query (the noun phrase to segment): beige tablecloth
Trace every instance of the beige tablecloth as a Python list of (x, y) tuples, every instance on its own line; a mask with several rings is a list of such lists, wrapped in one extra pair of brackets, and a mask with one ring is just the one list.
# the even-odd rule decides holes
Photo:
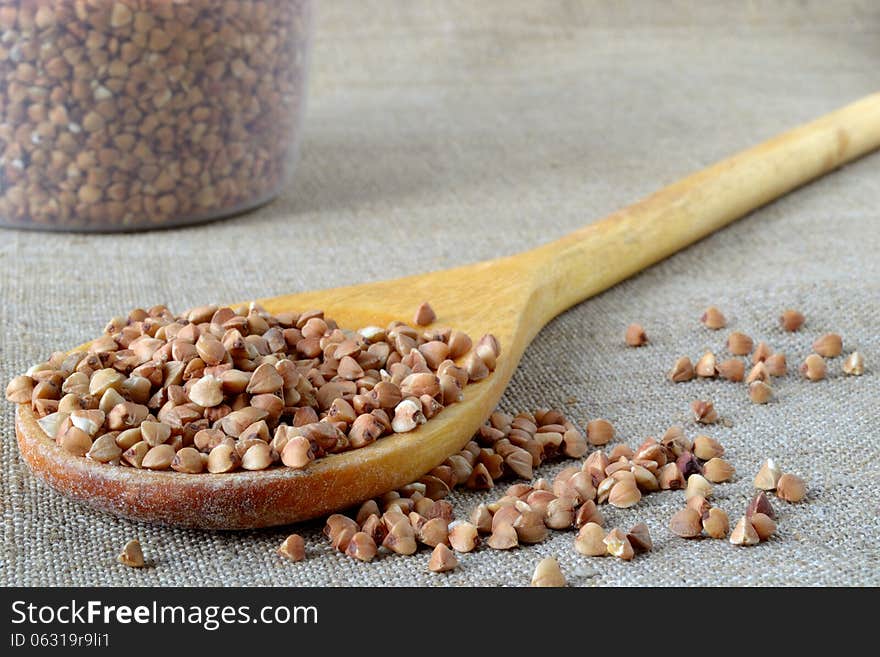
[[(177, 309), (215, 300), (236, 300), (403, 275), (512, 253), (557, 237), (735, 151), (874, 91), (880, 86), (880, 6), (875, 2), (442, 2), (338, 1), (319, 4), (308, 112), (298, 172), (279, 200), (252, 214), (200, 227), (145, 234), (93, 236), (0, 231), (1, 377), (4, 381), (57, 348), (73, 346), (96, 334), (108, 317), (160, 302)], [(11, 585), (524, 585), (540, 557), (556, 554), (572, 585), (878, 585), (880, 333), (880, 155), (860, 161), (761, 211), (555, 320), (533, 342), (502, 403), (507, 410), (560, 405), (578, 422), (601, 416), (614, 421), (620, 440), (633, 445), (679, 421), (695, 436), (687, 405), (697, 395), (713, 399), (731, 426), (712, 428), (738, 472), (735, 482), (717, 487), (715, 501), (736, 520), (752, 492), (751, 477), (768, 455), (809, 483), (808, 499), (800, 505), (778, 504), (779, 530), (773, 541), (744, 550), (723, 541), (687, 541), (671, 536), (667, 520), (683, 503), (682, 491), (651, 495), (633, 509), (606, 511), (610, 527), (646, 521), (655, 540), (655, 551), (630, 563), (578, 556), (571, 533), (557, 533), (540, 545), (503, 553), (486, 549), (462, 556), (460, 569), (443, 577), (427, 572), (428, 552), (362, 564), (330, 550), (315, 524), (303, 528), (310, 557), (298, 565), (281, 561), (273, 550), (290, 529), (229, 533), (206, 533), (142, 525), (93, 512), (64, 499), (36, 481), (17, 456), (11, 405), (2, 405), (2, 541), (0, 583)], [(663, 378), (675, 356), (722, 349), (724, 336), (704, 331), (696, 320), (709, 303), (721, 306), (736, 327), (786, 353), (794, 365), (806, 356), (814, 336), (832, 329), (844, 335), (845, 349), (865, 352), (870, 370), (861, 378), (841, 376), (839, 358), (831, 363), (829, 380), (809, 384), (792, 374), (778, 382), (778, 402), (764, 406), (750, 405), (743, 386), (711, 381), (675, 386)], [(154, 567), (133, 571), (114, 562), (121, 545), (137, 535)], [(802, 334), (782, 334), (775, 319), (785, 307), (798, 307), (810, 318)], [(646, 325), (652, 344), (639, 351), (622, 347), (623, 328), (634, 320)], [(483, 497), (465, 492), (452, 498), (462, 515)], [(560, 464), (540, 471), (551, 477)]]

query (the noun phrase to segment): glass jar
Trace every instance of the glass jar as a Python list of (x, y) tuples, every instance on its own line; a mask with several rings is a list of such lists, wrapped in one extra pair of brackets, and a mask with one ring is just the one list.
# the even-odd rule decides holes
[(47, 230), (114, 231), (166, 227), (222, 217), (260, 205), (277, 195), (289, 176), (295, 156), (304, 104), (311, 37), (311, 0), (0, 0), (0, 225)]

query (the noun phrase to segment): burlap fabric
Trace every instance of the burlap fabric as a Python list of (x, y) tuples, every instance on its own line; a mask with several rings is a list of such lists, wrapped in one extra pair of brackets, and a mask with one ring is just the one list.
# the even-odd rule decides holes
[[(742, 7), (720, 2), (336, 2), (318, 7), (313, 76), (299, 170), (279, 200), (250, 215), (199, 227), (145, 234), (96, 236), (0, 232), (2, 311), (1, 377), (4, 381), (57, 348), (73, 346), (96, 334), (107, 318), (137, 306), (166, 303), (176, 309), (212, 301), (230, 301), (409, 274), (512, 253), (559, 236), (735, 151), (876, 90), (880, 46), (880, 9), (875, 2), (750, 3)], [(143, 525), (99, 514), (65, 500), (36, 481), (17, 456), (10, 404), (1, 413), (3, 529), (0, 582), (9, 585), (525, 585), (538, 559), (556, 554), (572, 585), (879, 585), (878, 544), (880, 312), (880, 156), (873, 156), (827, 177), (561, 316), (536, 337), (502, 402), (507, 410), (559, 405), (578, 422), (600, 416), (613, 420), (621, 440), (632, 445), (678, 421), (696, 435), (686, 409), (694, 397), (712, 398), (729, 425), (708, 430), (725, 445), (738, 473), (734, 483), (717, 486), (715, 501), (736, 520), (752, 492), (751, 478), (768, 455), (809, 483), (808, 499), (797, 506), (778, 503), (779, 535), (761, 546), (745, 550), (719, 540), (687, 541), (671, 536), (667, 520), (683, 503), (683, 492), (652, 494), (632, 510), (606, 510), (609, 527), (646, 521), (655, 540), (655, 551), (632, 562), (582, 557), (573, 551), (573, 533), (556, 533), (541, 545), (507, 552), (484, 550), (462, 556), (460, 569), (442, 576), (427, 572), (428, 552), (362, 564), (330, 550), (317, 523), (303, 527), (310, 558), (294, 565), (273, 553), (290, 528), (236, 533), (206, 533)], [(710, 302), (723, 308), (735, 328), (767, 341), (796, 364), (808, 354), (813, 337), (831, 329), (844, 335), (845, 349), (865, 352), (870, 370), (860, 378), (842, 376), (840, 358), (831, 362), (828, 380), (809, 384), (793, 373), (778, 382), (778, 402), (752, 406), (742, 386), (712, 380), (672, 386), (663, 376), (676, 356), (723, 348), (724, 335), (703, 330), (697, 317)], [(138, 535), (153, 567), (134, 571), (114, 562), (122, 544)], [(783, 334), (775, 319), (785, 307), (799, 307), (810, 319), (801, 334)], [(635, 320), (647, 326), (651, 346), (635, 350), (622, 346), (623, 328)], [(452, 497), (460, 515), (486, 497), (468, 493)], [(561, 464), (540, 471), (551, 477)]]

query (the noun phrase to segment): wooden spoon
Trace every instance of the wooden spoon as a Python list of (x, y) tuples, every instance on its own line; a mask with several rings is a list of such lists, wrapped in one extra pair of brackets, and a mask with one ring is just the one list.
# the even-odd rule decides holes
[(437, 324), (463, 329), (475, 338), (489, 332), (499, 337), (503, 352), (491, 377), (465, 388), (463, 401), (451, 406), (413, 432), (385, 437), (368, 447), (320, 459), (301, 472), (281, 467), (265, 471), (191, 475), (172, 472), (154, 472), (97, 463), (65, 453), (41, 430), (28, 404), (19, 405), (15, 424), (21, 453), (36, 474), (57, 490), (101, 510), (138, 520), (213, 529), (238, 529), (280, 525), (317, 517), (355, 504), (416, 480), (462, 447), (493, 410), (529, 342), (548, 321), (567, 308), (606, 289), (778, 197), (880, 146), (880, 94), (875, 94), (699, 172), (566, 237), (518, 255), (439, 272), (382, 282), (259, 300), (270, 313), (320, 308), (346, 328), (385, 324), (393, 320), (410, 321), (417, 306), (427, 299), (438, 313)]

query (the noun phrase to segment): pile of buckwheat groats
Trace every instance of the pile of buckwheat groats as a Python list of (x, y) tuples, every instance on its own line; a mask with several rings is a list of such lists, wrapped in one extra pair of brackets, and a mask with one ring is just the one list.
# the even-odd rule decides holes
[(5, 395), (10, 402), (30, 404), (43, 430), (66, 452), (102, 463), (153, 470), (171, 470), (190, 474), (256, 470), (277, 466), (301, 469), (320, 456), (365, 447), (385, 435), (411, 431), (460, 399), (464, 386), (487, 376), (494, 368), (501, 347), (492, 335), (484, 335), (475, 345), (466, 333), (449, 329), (424, 329), (436, 317), (427, 303), (418, 309), (415, 319), (418, 328), (396, 321), (385, 328), (365, 327), (356, 332), (342, 330), (320, 311), (274, 315), (253, 304), (238, 309), (204, 306), (175, 317), (165, 306), (134, 310), (127, 317), (111, 320), (103, 335), (83, 350), (57, 354), (9, 382)]
[[(415, 554), (419, 544), (434, 548), (428, 568), (437, 572), (454, 568), (458, 561), (453, 552), (467, 553), (482, 545), (499, 551), (544, 541), (552, 530), (580, 529), (574, 541), (575, 551), (588, 556), (613, 555), (627, 561), (653, 547), (646, 524), (638, 523), (627, 532), (615, 528), (606, 533), (600, 506), (605, 503), (621, 509), (634, 507), (647, 493), (686, 488), (689, 499), (697, 491), (707, 497), (711, 491), (709, 481), (721, 483), (730, 479), (735, 469), (721, 458), (723, 446), (707, 436), (699, 435), (692, 441), (685, 438), (682, 427), (672, 426), (660, 440), (648, 438), (634, 450), (620, 443), (607, 453), (597, 448), (581, 463), (563, 468), (552, 481), (542, 479), (510, 485), (497, 500), (475, 507), (467, 520), (455, 520), (452, 505), (442, 499), (458, 484), (473, 489), (490, 489), (498, 479), (514, 478), (531, 479), (534, 467), (557, 457), (579, 458), (587, 453), (588, 443), (598, 447), (612, 440), (613, 426), (602, 418), (588, 422), (587, 438), (558, 410), (542, 410), (513, 416), (496, 411), (467, 445), (419, 482), (365, 503), (350, 516), (337, 513), (329, 517), (324, 531), (334, 548), (367, 562), (375, 558), (380, 546), (399, 554)], [(294, 534), (284, 542), (278, 552), (294, 561), (305, 558), (304, 541)]]
[[(176, 319), (159, 306), (110, 323), (107, 333), (84, 354), (58, 355), (9, 384), (7, 399), (31, 404), (45, 428), (48, 417), (61, 448), (68, 449), (64, 435), (97, 434), (101, 426), (84, 426), (84, 418), (106, 418), (110, 432), (99, 437), (83, 455), (90, 459), (98, 442), (116, 442), (116, 463), (150, 468), (148, 437), (153, 435), (153, 425), (169, 424), (164, 443), (178, 450), (163, 467), (182, 470), (180, 454), (188, 448), (212, 472), (212, 455), (220, 447), (236, 465), (247, 468), (252, 450), (268, 453), (270, 461), (303, 468), (309, 460), (284, 459), (292, 439), (308, 445), (309, 458), (334, 450), (361, 447), (389, 431), (408, 431), (458, 399), (463, 385), (489, 375), (501, 350), (495, 338), (485, 335), (472, 351), (469, 337), (455, 330), (413, 328), (402, 323), (347, 334), (317, 312), (272, 317), (255, 306), (237, 311), (206, 306)], [(551, 531), (577, 530), (572, 548), (585, 557), (612, 555), (626, 562), (654, 547), (647, 525), (639, 521), (627, 531), (606, 528), (600, 505), (633, 508), (645, 494), (684, 488), (686, 505), (669, 520), (670, 533), (683, 538), (728, 538), (733, 545), (753, 546), (776, 533), (775, 513), (765, 490), (792, 504), (806, 497), (806, 483), (768, 458), (753, 480), (757, 492), (731, 533), (728, 513), (710, 503), (714, 485), (730, 481), (736, 472), (720, 442), (702, 433), (688, 439), (681, 426), (673, 425), (658, 439), (649, 437), (634, 449), (619, 443), (607, 452), (601, 449), (615, 437), (614, 425), (602, 418), (591, 419), (583, 432), (559, 410), (541, 409), (514, 415), (495, 410), (466, 446), (415, 482), (326, 519), (324, 533), (333, 548), (366, 563), (385, 552), (413, 556), (422, 545), (432, 550), (427, 566), (433, 573), (455, 570), (461, 555), (479, 549), (507, 550), (544, 541)], [(729, 336), (726, 347), (734, 357), (718, 363), (713, 353), (706, 353), (694, 367), (686, 357), (678, 360), (668, 378), (674, 382), (713, 376), (750, 383), (750, 399), (762, 403), (754, 388), (786, 373), (785, 356), (737, 331)], [(444, 499), (455, 488), (493, 490), (499, 481), (517, 479), (496, 500), (477, 505), (466, 520), (454, 518), (453, 506)], [(842, 354), (842, 339), (834, 333), (819, 337), (800, 371), (811, 381), (824, 376), (825, 360)], [(541, 560), (532, 579), (532, 586), (563, 586), (566, 580), (555, 558)], [(297, 534), (289, 535), (277, 552), (293, 562), (307, 558), (306, 542)], [(533, 477), (536, 467), (562, 457), (585, 460), (562, 469), (552, 481)], [(709, 426), (720, 419), (711, 400), (695, 400), (691, 406), (695, 422)], [(111, 429), (120, 417), (128, 417), (133, 393), (146, 404), (136, 426)], [(146, 563), (137, 540), (129, 542), (118, 560), (138, 568)], [(626, 329), (625, 344), (635, 347), (649, 343), (645, 329), (635, 323)], [(841, 366), (847, 376), (864, 373), (864, 357), (853, 351)], [(727, 325), (721, 312), (712, 306), (700, 319), (714, 331)], [(805, 321), (798, 311), (786, 311), (780, 320), (785, 330), (797, 331)], [(209, 376), (219, 381), (222, 397), (202, 398), (199, 388)], [(423, 328), (437, 318), (428, 304), (420, 306), (413, 322)], [(139, 431), (142, 455), (117, 443), (133, 431)], [(247, 408), (267, 413), (233, 423), (229, 420)], [(432, 389), (413, 391), (413, 379), (432, 381)], [(150, 383), (150, 395), (131, 379), (145, 377)], [(751, 355), (753, 364), (748, 378), (742, 357)], [(236, 388), (224, 388), (224, 377), (235, 377)], [(460, 368), (450, 359), (468, 354)], [(361, 421), (377, 430), (362, 432)], [(155, 370), (167, 377), (153, 381)], [(203, 411), (191, 418), (186, 409)]]
[(0, 224), (64, 229), (113, 230), (164, 225), (228, 213), (266, 200), (283, 184), (290, 167), (290, 157), (303, 104), (311, 16), (308, 2), (277, 2), (190, 0), (185, 2), (4, 0), (0, 4), (0, 190)]
[[(496, 411), (465, 448), (430, 473), (423, 481), (363, 504), (349, 515), (335, 514), (329, 517), (324, 531), (332, 546), (352, 557), (368, 562), (385, 550), (400, 554), (416, 554), (420, 544), (432, 548), (428, 569), (439, 573), (455, 569), (460, 555), (478, 549), (506, 550), (545, 540), (551, 531), (576, 530), (573, 549), (586, 557), (612, 555), (626, 561), (654, 547), (647, 525), (639, 521), (627, 531), (616, 528), (606, 529), (600, 506), (606, 503), (619, 508), (633, 508), (647, 493), (684, 488), (686, 507), (669, 520), (670, 533), (685, 538), (727, 538), (735, 546), (753, 546), (776, 533), (775, 513), (765, 491), (775, 491), (780, 500), (795, 504), (806, 497), (806, 485), (799, 476), (783, 472), (769, 458), (753, 481), (757, 492), (732, 531), (726, 511), (709, 503), (715, 485), (732, 480), (736, 468), (723, 458), (724, 448), (718, 441), (702, 433), (687, 439), (681, 426), (671, 426), (660, 439), (648, 438), (634, 449), (620, 443), (607, 453), (597, 448), (579, 464), (563, 468), (551, 482), (544, 479), (511, 484), (496, 501), (476, 506), (466, 520), (454, 518), (452, 505), (441, 499), (458, 484), (473, 488), (490, 488), (499, 477), (531, 479), (533, 468), (554, 457), (579, 458), (587, 454), (587, 443), (598, 448), (613, 440), (614, 428), (606, 419), (594, 419), (586, 423), (586, 436), (558, 410), (540, 410), (513, 416)], [(785, 355), (773, 352), (763, 341), (754, 350), (751, 339), (742, 333), (732, 333), (727, 347), (735, 356), (753, 356), (751, 384), (785, 375)], [(716, 364), (714, 354), (708, 354), (698, 363), (699, 376), (719, 376), (736, 382), (745, 379), (745, 361), (732, 358)], [(565, 578), (555, 558), (538, 562), (532, 581), (533, 586), (565, 586)], [(825, 359), (841, 354), (841, 338), (829, 333), (814, 342), (815, 358)], [(711, 400), (695, 400), (691, 406), (696, 423), (710, 425), (720, 420)], [(296, 562), (306, 557), (305, 541), (294, 533), (278, 548), (281, 555)], [(696, 372), (688, 359), (680, 359), (669, 378), (675, 382), (690, 380)], [(640, 347), (648, 342), (646, 330), (635, 323), (626, 329), (625, 343)], [(848, 376), (864, 372), (864, 358), (854, 351), (841, 367)], [(706, 326), (717, 330), (727, 324), (718, 308), (709, 308), (701, 319)], [(786, 311), (780, 319), (785, 330), (798, 330), (805, 320), (798, 311)], [(807, 379), (817, 380), (809, 357), (802, 370)], [(749, 396), (760, 402), (753, 384)]]

